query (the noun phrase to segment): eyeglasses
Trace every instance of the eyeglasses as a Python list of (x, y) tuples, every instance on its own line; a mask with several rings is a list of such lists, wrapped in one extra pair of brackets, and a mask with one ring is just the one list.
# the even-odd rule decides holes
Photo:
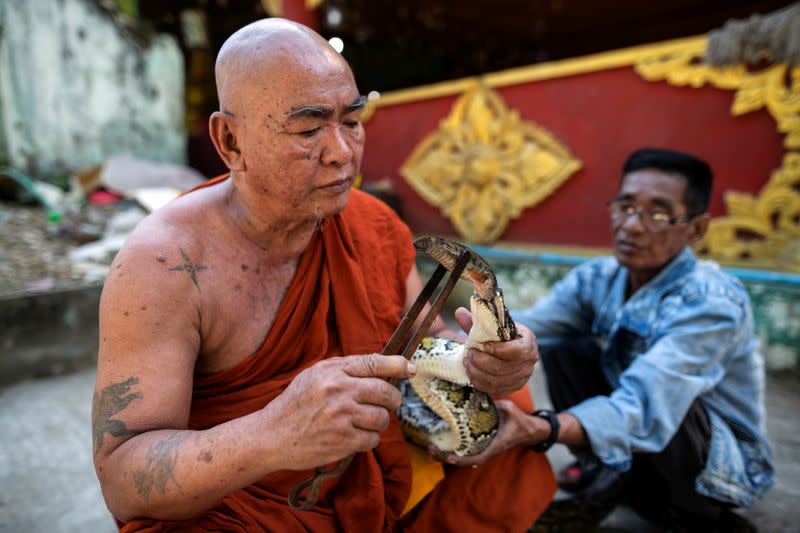
[(642, 209), (630, 201), (623, 199), (612, 199), (607, 202), (612, 222), (618, 224), (624, 221), (633, 214), (637, 216), (646, 230), (652, 232), (657, 232), (662, 231), (673, 225), (686, 222), (697, 216), (695, 215), (687, 214), (676, 216), (661, 208)]

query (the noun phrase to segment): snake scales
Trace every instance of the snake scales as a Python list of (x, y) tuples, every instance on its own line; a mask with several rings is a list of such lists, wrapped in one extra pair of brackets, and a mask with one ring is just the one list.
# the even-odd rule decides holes
[[(499, 415), (489, 395), (472, 388), (463, 363), (466, 351), (470, 348), (482, 349), (484, 342), (512, 340), (516, 335), (516, 329), (506, 307), (493, 270), (481, 256), (470, 250), (471, 258), (460, 278), (472, 283), (474, 290), (470, 303), (473, 322), (467, 341), (463, 345), (455, 341), (430, 337), (425, 337), (411, 359), (417, 367), (417, 374), (409, 380), (403, 380), (398, 383), (404, 402), (397, 413), (406, 438), (423, 448), (432, 442), (441, 450), (463, 456), (480, 453), (491, 441), (498, 429)], [(451, 271), (465, 245), (438, 237), (426, 236), (415, 239), (414, 246)]]
[[(467, 340), (463, 345), (455, 341), (430, 337), (423, 338), (411, 359), (417, 368), (417, 374), (410, 380), (402, 380), (397, 384), (403, 396), (403, 402), (397, 415), (406, 438), (424, 448), (431, 442), (441, 450), (463, 456), (478, 454), (488, 446), (498, 429), (499, 417), (496, 407), (488, 395), (471, 387), (463, 362), (466, 350), (473, 347), (482, 349), (485, 342), (512, 340), (516, 335), (516, 329), (506, 307), (493, 270), (481, 256), (470, 250), (470, 259), (460, 277), (472, 283), (474, 292), (470, 300), (473, 324)], [(342, 459), (332, 468), (318, 467), (312, 476), (294, 486), (288, 497), (288, 502), (293, 508), (307, 510), (315, 505), (324, 480), (342, 474), (352, 460), (352, 455)], [(452, 272), (459, 257), (466, 246), (439, 237), (427, 236), (415, 240), (414, 247), (430, 256)], [(307, 496), (303, 502), (300, 494), (307, 489)]]

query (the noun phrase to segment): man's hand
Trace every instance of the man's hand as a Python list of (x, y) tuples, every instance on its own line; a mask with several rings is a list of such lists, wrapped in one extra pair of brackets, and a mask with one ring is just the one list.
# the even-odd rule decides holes
[(264, 408), (265, 429), (286, 443), (287, 461), (284, 468), (294, 470), (307, 469), (330, 463), (356, 452), (367, 451), (378, 445), (380, 432), (386, 429), (390, 421), (390, 413), (400, 406), (402, 399), (398, 389), (386, 380), (390, 378), (401, 379), (411, 377), (416, 371), (415, 366), (402, 357), (371, 354), (324, 359), (297, 375), (282, 394)]
[[(472, 384), (475, 388), (493, 396), (506, 396), (523, 387), (531, 377), (534, 365), (539, 359), (538, 348), (533, 334), (527, 327), (517, 324), (518, 338), (508, 341), (487, 342), (483, 351), (473, 348), (469, 349), (465, 361), (465, 365)], [(470, 312), (462, 307), (456, 310), (455, 317), (460, 327), (465, 331), (469, 331), (472, 326), (472, 320)]]
[(520, 409), (511, 400), (498, 400), (495, 402), (500, 416), (500, 424), (497, 434), (487, 448), (479, 454), (471, 456), (462, 457), (440, 451), (433, 445), (429, 446), (428, 451), (433, 457), (444, 463), (459, 466), (475, 466), (481, 464), (492, 457), (502, 453), (515, 446), (522, 444), (533, 444), (545, 439), (549, 434), (547, 423), (541, 424), (535, 419)]

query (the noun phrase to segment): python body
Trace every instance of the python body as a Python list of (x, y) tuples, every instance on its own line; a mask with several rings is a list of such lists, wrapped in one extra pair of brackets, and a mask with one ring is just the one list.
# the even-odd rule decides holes
[[(483, 349), (484, 342), (512, 340), (516, 335), (516, 328), (509, 315), (492, 269), (484, 259), (470, 250), (471, 258), (460, 277), (471, 282), (475, 290), (470, 302), (473, 324), (466, 343), (462, 345), (454, 341), (429, 337), (423, 339), (411, 359), (418, 370), (412, 379), (398, 382), (404, 400), (397, 414), (406, 437), (423, 448), (432, 442), (441, 450), (463, 456), (478, 454), (488, 446), (498, 429), (499, 417), (496, 407), (488, 395), (472, 388), (463, 363), (466, 350), (473, 347)], [(352, 455), (339, 461), (334, 468), (319, 467), (311, 477), (295, 485), (287, 497), (292, 508), (307, 510), (315, 506), (324, 479), (341, 475), (352, 460)], [(442, 238), (428, 236), (415, 240), (414, 246), (452, 271), (465, 246)], [(307, 489), (307, 496), (304, 501), (299, 494)]]
[[(403, 396), (403, 403), (397, 414), (406, 437), (423, 448), (432, 442), (441, 450), (462, 456), (478, 454), (487, 447), (496, 433), (499, 425), (499, 415), (489, 395), (472, 388), (464, 366), (464, 357), (468, 349), (474, 347), (482, 350), (485, 342), (510, 340), (516, 337), (516, 329), (506, 307), (493, 270), (481, 256), (470, 250), (472, 257), (460, 278), (472, 283), (474, 292), (470, 300), (473, 325), (465, 345), (451, 340), (425, 337), (411, 359), (417, 369), (416, 375), (409, 380), (403, 380), (398, 385)], [(458, 243), (437, 237), (428, 236), (415, 239), (414, 246), (451, 270), (465, 247)]]

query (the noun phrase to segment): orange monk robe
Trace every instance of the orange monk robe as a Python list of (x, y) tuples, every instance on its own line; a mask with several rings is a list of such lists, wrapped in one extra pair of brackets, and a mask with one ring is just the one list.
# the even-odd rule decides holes
[[(260, 349), (232, 368), (211, 376), (195, 376), (189, 429), (202, 430), (261, 409), (282, 392), (300, 371), (325, 358), (347, 354), (365, 354), (379, 351), (399, 322), (405, 300), (405, 281), (415, 260), (410, 231), (385, 204), (354, 189), (346, 210), (328, 220), (301, 257), (295, 277), (277, 313), (273, 324)], [(131, 520), (122, 533), (175, 531), (368, 532), (389, 531), (396, 525), (410, 494), (412, 475), (408, 451), (395, 417), (381, 436), (380, 444), (370, 452), (357, 454), (342, 476), (325, 482), (316, 507), (302, 512), (288, 506), (287, 495), (295, 484), (311, 475), (311, 471), (277, 471), (248, 486), (231, 493), (211, 509), (194, 519), (182, 521)], [(477, 469), (462, 469), (451, 478), (461, 485), (477, 475), (493, 485), (493, 491), (507, 495), (506, 510), (510, 501), (522, 499), (526, 516), (517, 520), (521, 532), (540, 513), (551, 496), (552, 475), (543, 454), (513, 450), (508, 459), (497, 458), (504, 471), (494, 471), (487, 465)], [(446, 512), (460, 512), (458, 502), (469, 497), (450, 484), (452, 471), (414, 511), (420, 525), (428, 514), (419, 512), (429, 501)], [(481, 511), (479, 516), (502, 523), (508, 512), (495, 506), (492, 517)], [(439, 503), (439, 494), (456, 489), (460, 496), (451, 502)], [(463, 514), (465, 519), (474, 515), (468, 508)], [(204, 185), (214, 185), (221, 178)]]

